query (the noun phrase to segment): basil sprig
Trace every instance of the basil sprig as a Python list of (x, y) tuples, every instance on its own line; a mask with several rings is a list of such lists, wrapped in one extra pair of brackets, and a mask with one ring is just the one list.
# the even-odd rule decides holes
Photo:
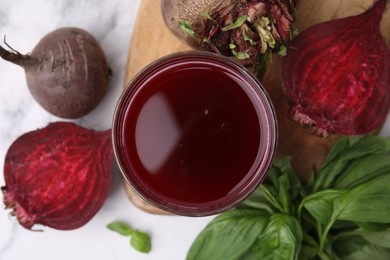
[(149, 253), (151, 250), (151, 241), (150, 236), (146, 233), (137, 229), (132, 229), (127, 223), (120, 221), (116, 221), (109, 223), (106, 227), (110, 230), (115, 232), (123, 236), (129, 236), (130, 238), (130, 244), (133, 248), (142, 253)]
[(288, 157), (275, 161), (266, 179), (251, 196), (234, 209), (221, 214), (211, 221), (195, 240), (187, 255), (187, 260), (217, 259), (273, 259), (277, 260), (336, 259), (356, 260), (365, 259), (390, 259), (390, 138), (374, 136), (361, 136), (359, 137), (342, 137), (336, 142), (320, 170), (312, 175), (308, 182), (301, 182), (292, 168)]

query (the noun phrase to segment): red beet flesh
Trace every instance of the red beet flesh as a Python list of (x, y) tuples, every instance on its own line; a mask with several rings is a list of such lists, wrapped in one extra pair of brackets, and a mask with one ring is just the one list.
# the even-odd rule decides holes
[(29, 132), (19, 137), (10, 147), (6, 156), (4, 170), (5, 186), (1, 188), (3, 192), (5, 207), (11, 209), (21, 225), (30, 230), (35, 223), (61, 230), (77, 229), (87, 223), (97, 212), (103, 204), (107, 195), (111, 177), (112, 161), (113, 155), (111, 141), (111, 130), (97, 132), (66, 122), (50, 123), (47, 127), (35, 131)]
[(326, 135), (330, 133), (337, 134), (366, 134), (380, 126), (384, 121), (388, 113), (390, 104), (390, 51), (380, 32), (380, 21), (387, 2), (386, 0), (378, 0), (374, 6), (362, 14), (317, 24), (304, 31), (294, 39), (281, 63), (281, 75), (286, 93), (290, 103), (289, 116), (300, 123), (313, 125), (319, 134)]

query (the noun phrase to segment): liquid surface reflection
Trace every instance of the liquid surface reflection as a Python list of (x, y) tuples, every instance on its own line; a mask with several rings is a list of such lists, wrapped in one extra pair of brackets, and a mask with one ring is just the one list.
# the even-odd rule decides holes
[(244, 83), (232, 75), (225, 71), (203, 66), (186, 68), (154, 78), (148, 82), (149, 88), (142, 88), (132, 102), (128, 119), (125, 124), (125, 141), (127, 152), (131, 157), (133, 172), (142, 183), (147, 186), (150, 192), (169, 202), (178, 203), (199, 203), (210, 202), (220, 199), (234, 191), (252, 174), (251, 170), (257, 159), (260, 145), (260, 128), (257, 110), (248, 94), (244, 89)]

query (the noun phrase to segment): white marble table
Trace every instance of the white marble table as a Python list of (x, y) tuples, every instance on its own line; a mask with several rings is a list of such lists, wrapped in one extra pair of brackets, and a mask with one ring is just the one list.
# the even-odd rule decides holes
[[(105, 259), (151, 259), (168, 260), (183, 259), (193, 240), (202, 228), (210, 221), (212, 217), (198, 218), (153, 215), (140, 211), (129, 202), (123, 188), (119, 172), (115, 172), (108, 197), (102, 209), (88, 224), (79, 229), (71, 231), (59, 231), (43, 227), (44, 232), (31, 232), (21, 227), (15, 219), (9, 219), (8, 212), (0, 208), (0, 260), (16, 260), (25, 259), (34, 260)], [(16, 0), (10, 1), (0, 0), (0, 38), (7, 34), (7, 42), (22, 53), (30, 52), (40, 38), (50, 31), (63, 26), (75, 26), (83, 28), (92, 33), (102, 44), (114, 73), (108, 94), (96, 109), (81, 119), (74, 121), (81, 125), (100, 130), (110, 128), (115, 104), (122, 90), (127, 53), (140, 0), (102, 0), (98, 1), (86, 0), (59, 0), (55, 1), (43, 0)], [(3, 169), (3, 159), (11, 142), (24, 133), (44, 126), (51, 122), (62, 120), (47, 113), (33, 100), (27, 89), (23, 69), (0, 59), (0, 168)], [(128, 238), (122, 237), (106, 229), (105, 224), (115, 220), (121, 220), (151, 234), (153, 247), (150, 254), (141, 254), (130, 247)], [(381, 135), (390, 136), (390, 122), (387, 122)], [(3, 174), (0, 174), (0, 186), (4, 185)]]
[[(7, 260), (46, 260), (92, 259), (96, 260), (135, 259), (184, 259), (187, 251), (195, 237), (211, 218), (191, 218), (175, 216), (160, 216), (148, 214), (134, 207), (128, 199), (122, 185), (120, 173), (115, 172), (107, 201), (97, 215), (86, 225), (79, 229), (71, 231), (59, 231), (43, 227), (44, 232), (31, 232), (21, 227), (15, 219), (10, 219), (8, 215), (9, 211), (4, 210), (1, 202), (0, 208), (0, 260)], [(115, 105), (123, 87), (127, 53), (140, 0), (102, 0), (98, 1), (86, 0), (59, 0), (55, 1), (43, 0), (16, 0), (10, 1), (0, 0), (0, 36), (2, 45), (3, 35), (7, 35), (7, 43), (22, 53), (30, 52), (40, 38), (50, 31), (63, 26), (76, 26), (86, 29), (96, 37), (105, 51), (114, 74), (111, 80), (108, 94), (93, 112), (75, 122), (81, 125), (100, 130), (110, 128)], [(0, 59), (0, 168), (3, 169), (4, 158), (9, 145), (21, 134), (45, 126), (50, 122), (63, 120), (47, 113), (33, 100), (26, 86), (23, 69)], [(122, 220), (151, 234), (153, 249), (149, 254), (142, 254), (130, 247), (128, 239), (106, 229), (105, 225), (114, 220)], [(0, 186), (4, 185), (3, 171), (0, 173)]]

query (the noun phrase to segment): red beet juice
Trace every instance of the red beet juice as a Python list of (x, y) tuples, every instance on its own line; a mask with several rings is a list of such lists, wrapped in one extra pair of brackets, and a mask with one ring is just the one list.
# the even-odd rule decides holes
[(272, 107), (266, 94), (257, 80), (241, 66), (225, 58), (212, 54), (200, 52), (185, 52), (162, 58), (143, 70), (131, 83), (122, 96), (118, 104), (114, 121), (113, 132), (114, 147), (121, 170), (132, 187), (145, 199), (154, 205), (177, 214), (196, 216), (218, 213), (235, 205), (252, 192), (264, 177), (272, 160), (276, 139), (276, 125)]

